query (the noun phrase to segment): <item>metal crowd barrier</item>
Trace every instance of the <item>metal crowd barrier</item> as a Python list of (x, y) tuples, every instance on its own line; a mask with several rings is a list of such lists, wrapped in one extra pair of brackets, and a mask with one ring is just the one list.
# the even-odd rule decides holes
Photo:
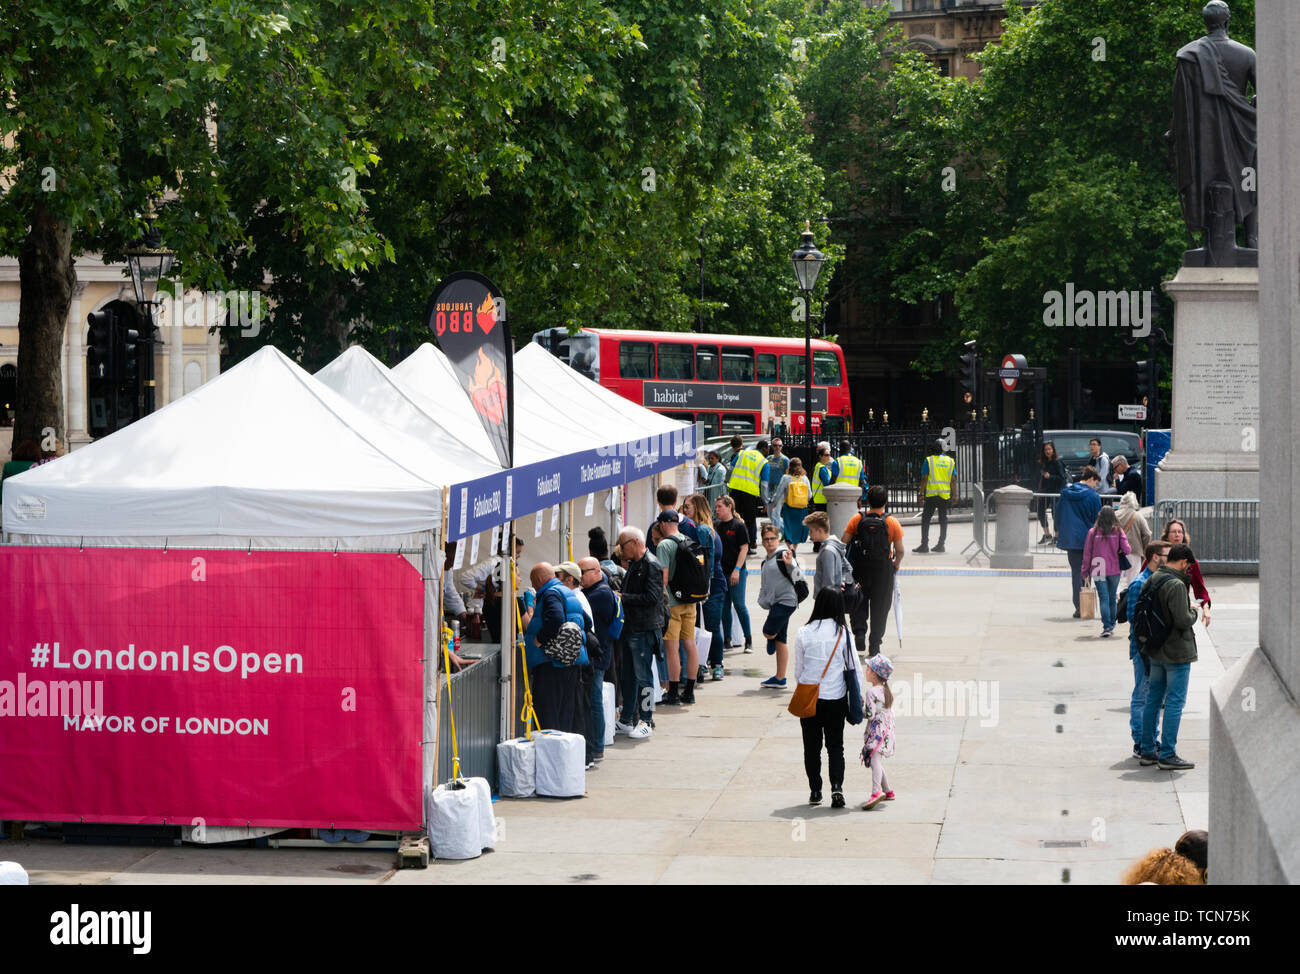
[(1154, 508), (1151, 527), (1154, 537), (1159, 538), (1169, 520), (1177, 519), (1184, 523), (1197, 560), (1205, 573), (1259, 575), (1259, 546), (1260, 528), (1258, 499), (1193, 500), (1189, 499), (1165, 499), (1157, 502)]
[[(482, 659), (450, 677), (450, 697), (454, 712), (462, 775), (466, 777), (485, 777), (494, 793), (497, 789), (496, 747), (500, 725), (500, 703), (499, 680), (501, 673), (500, 646), (488, 646)], [(452, 773), (451, 723), (447, 705), (447, 680), (443, 677), (439, 707), (438, 756), (438, 783), (447, 781)]]

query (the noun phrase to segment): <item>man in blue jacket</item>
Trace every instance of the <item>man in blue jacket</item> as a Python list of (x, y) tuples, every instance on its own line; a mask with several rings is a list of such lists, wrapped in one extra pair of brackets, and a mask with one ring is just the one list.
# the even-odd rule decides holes
[(1102, 504), (1098, 491), (1101, 481), (1098, 471), (1093, 467), (1087, 465), (1082, 471), (1078, 482), (1066, 486), (1060, 494), (1056, 516), (1058, 528), (1057, 547), (1066, 551), (1071, 573), (1072, 596), (1074, 607), (1073, 618), (1080, 618), (1080, 591), (1082, 583), (1082, 561), (1088, 531), (1093, 527)]
[(541, 561), (531, 570), (530, 581), (536, 591), (534, 606), (525, 625), (525, 649), (534, 706), (542, 728), (562, 731), (587, 736), (588, 705), (581, 692), (581, 668), (590, 663), (585, 641), (577, 659), (572, 664), (560, 665), (544, 654), (542, 647), (557, 635), (565, 622), (574, 622), (584, 635), (592, 625), (576, 596), (557, 579), (552, 565)]

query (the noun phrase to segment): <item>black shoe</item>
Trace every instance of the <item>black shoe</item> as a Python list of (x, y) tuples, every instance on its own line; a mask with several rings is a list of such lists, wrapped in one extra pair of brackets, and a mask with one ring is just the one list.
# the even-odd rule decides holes
[(1071, 617), (1076, 619), (1081, 618), (1080, 614), (1080, 610), (1076, 609)]
[(834, 791), (832, 795), (832, 808), (844, 808), (846, 804), (843, 794), (839, 791)]
[(743, 648), (745, 653), (752, 653), (753, 649), (752, 644), (752, 638), (747, 638), (744, 643)]
[(927, 544), (923, 544), (918, 547), (913, 549), (913, 553), (929, 553), (930, 550)]
[(1132, 751), (1134, 759), (1135, 758), (1139, 760), (1142, 756), (1139, 745), (1135, 744)]
[(696, 684), (706, 682), (709, 674), (708, 666), (700, 665), (697, 669)]
[(670, 682), (668, 691), (660, 702), (661, 706), (680, 706), (682, 702), (679, 692), (679, 682)]
[(810, 792), (809, 805), (820, 805), (822, 801), (822, 794), (820, 790), (814, 790)]
[(683, 684), (683, 688), (680, 695), (680, 703), (688, 705), (696, 703), (694, 691), (696, 681), (692, 680), (686, 680)]
[(1156, 765), (1159, 760), (1155, 752), (1148, 753), (1139, 753), (1139, 765), (1146, 766)]
[(930, 550), (934, 553), (944, 553), (945, 549), (943, 544), (941, 543)]
[(1160, 770), (1184, 771), (1193, 769), (1195, 767), (1194, 763), (1186, 760), (1176, 754), (1168, 759), (1159, 758), (1157, 763)]

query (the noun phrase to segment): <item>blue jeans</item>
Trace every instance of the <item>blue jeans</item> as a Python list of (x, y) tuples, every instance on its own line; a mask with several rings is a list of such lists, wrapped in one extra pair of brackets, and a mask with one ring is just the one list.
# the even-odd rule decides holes
[(605, 717), (603, 702), (603, 693), (605, 670), (592, 667), (591, 672), (592, 681), (589, 705), (589, 721), (591, 748), (592, 756), (598, 756), (603, 755), (606, 732)]
[(1168, 760), (1176, 754), (1177, 735), (1185, 703), (1191, 663), (1177, 664), (1164, 664), (1151, 661), (1148, 685), (1143, 714), (1141, 752), (1150, 753), (1156, 750), (1156, 725), (1162, 701), (1164, 705), (1161, 742), (1157, 757)]
[(724, 635), (722, 625), (722, 616), (726, 598), (726, 592), (714, 578), (714, 586), (707, 600), (703, 604), (703, 628), (707, 630), (711, 636), (707, 665), (712, 666), (721, 666), (724, 658)]
[(1092, 579), (1097, 592), (1100, 613), (1103, 627), (1107, 629), (1113, 629), (1116, 623), (1116, 603), (1120, 574), (1096, 577)]
[(1131, 650), (1131, 660), (1133, 664), (1134, 684), (1130, 705), (1130, 729), (1134, 744), (1141, 750), (1144, 708), (1148, 692), (1148, 679), (1145, 668), (1144, 659), (1140, 652)]
[(636, 717), (647, 722), (652, 718), (654, 696), (651, 686), (651, 659), (661, 647), (659, 630), (635, 632), (625, 629), (622, 638), (627, 665), (621, 668), (623, 703), (622, 723), (634, 726)]
[(752, 641), (750, 618), (746, 605), (745, 596), (747, 576), (745, 567), (742, 563), (738, 568), (739, 581), (734, 585), (730, 586), (724, 596), (723, 613), (723, 630), (726, 644), (732, 642), (731, 608), (734, 607), (741, 624), (746, 643)]
[(1080, 606), (1080, 590), (1082, 586), (1082, 571), (1083, 549), (1065, 549), (1070, 569), (1074, 610), (1078, 613)]

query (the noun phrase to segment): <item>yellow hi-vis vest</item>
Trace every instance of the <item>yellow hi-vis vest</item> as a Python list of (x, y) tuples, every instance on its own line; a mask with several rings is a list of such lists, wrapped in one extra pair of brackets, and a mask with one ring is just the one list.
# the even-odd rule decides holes
[(863, 466), (862, 461), (854, 456), (846, 454), (838, 458), (839, 474), (836, 483), (851, 484), (855, 486), (859, 485)]
[(955, 467), (955, 462), (952, 458), (945, 455), (933, 455), (928, 458), (928, 474), (926, 480), (926, 497), (939, 497), (943, 499), (950, 499), (952, 478)]
[(741, 492), (757, 497), (760, 493), (760, 474), (766, 459), (758, 450), (750, 448), (741, 452), (737, 458), (727, 486), (731, 493)]
[(814, 465), (812, 481), (812, 502), (822, 504), (826, 503), (826, 498), (823, 491), (823, 486), (820, 476), (821, 469), (829, 469), (829, 465), (819, 462)]

